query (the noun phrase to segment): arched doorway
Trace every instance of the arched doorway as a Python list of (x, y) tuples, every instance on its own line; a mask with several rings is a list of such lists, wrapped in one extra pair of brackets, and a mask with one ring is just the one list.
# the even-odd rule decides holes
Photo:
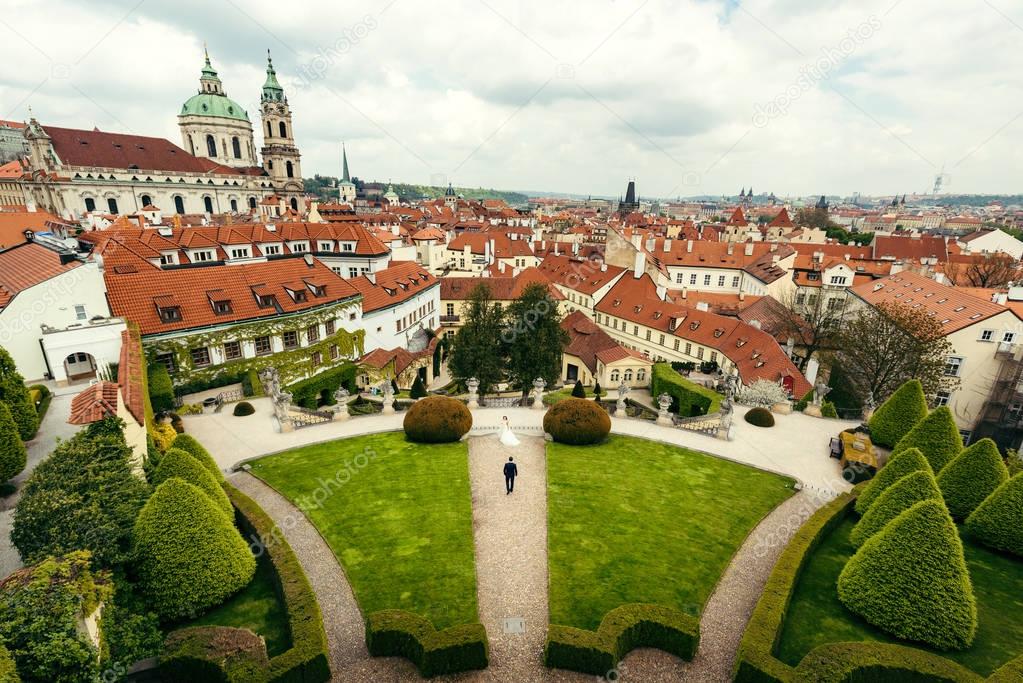
[(95, 359), (91, 354), (83, 352), (75, 352), (67, 356), (64, 360), (64, 370), (69, 382), (73, 382), (83, 380), (95, 378), (97, 373), (97, 367)]

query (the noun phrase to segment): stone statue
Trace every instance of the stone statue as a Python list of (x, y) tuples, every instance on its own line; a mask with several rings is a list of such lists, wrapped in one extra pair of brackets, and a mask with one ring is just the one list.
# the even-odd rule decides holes
[(822, 378), (817, 381), (814, 387), (814, 392), (813, 405), (820, 407), (826, 396), (832, 390)]
[(393, 387), (390, 380), (384, 380), (381, 387), (383, 396), (383, 405), (382, 414), (393, 414), (395, 411), (393, 406), (394, 396)]
[(659, 408), (659, 412), (656, 420), (656, 424), (669, 425), (673, 424), (669, 411), (672, 401), (672, 397), (666, 393), (662, 393), (657, 398), (657, 403)]
[(537, 377), (533, 382), (533, 386), (534, 400), (532, 406), (533, 409), (541, 410), (544, 409), (543, 396), (546, 385), (546, 381), (542, 377)]
[(334, 419), (337, 421), (343, 421), (349, 417), (349, 412), (348, 399), (350, 395), (347, 389), (340, 387), (334, 392), (334, 397), (336, 404), (334, 411)]
[(624, 383), (624, 380), (617, 388), (618, 398), (616, 403), (615, 412), (615, 417), (626, 417), (626, 398), (630, 390), (629, 386)]
[(468, 408), (473, 409), (479, 407), (478, 398), (478, 394), (479, 382), (477, 378), (472, 377), (465, 381), (469, 394), (467, 405)]

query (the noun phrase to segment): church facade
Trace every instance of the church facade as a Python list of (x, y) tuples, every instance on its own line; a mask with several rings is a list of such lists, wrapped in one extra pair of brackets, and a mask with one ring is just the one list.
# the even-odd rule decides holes
[(207, 53), (200, 78), (199, 91), (184, 103), (178, 117), (182, 146), (162, 138), (42, 125), (34, 116), (23, 131), (28, 150), (27, 169), (20, 182), (26, 201), (68, 219), (77, 219), (88, 213), (131, 214), (153, 206), (165, 214), (242, 213), (256, 210), (263, 198), (273, 195), (284, 199), (294, 210), (302, 209), (303, 189), (299, 151), (295, 143), (290, 108), (269, 56), (261, 98), (262, 165), (257, 156), (253, 125), (246, 110), (228, 96)]

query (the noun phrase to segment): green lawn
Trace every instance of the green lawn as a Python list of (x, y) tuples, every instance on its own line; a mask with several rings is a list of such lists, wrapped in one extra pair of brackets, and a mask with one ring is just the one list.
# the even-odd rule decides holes
[[(553, 405), (567, 398), (571, 397), (574, 385), (569, 386), (556, 391), (545, 394), (543, 401), (545, 405)], [(586, 398), (592, 400), (596, 397), (593, 391), (593, 387), (584, 387)], [(606, 400), (608, 396), (608, 391), (602, 388), (601, 399)]]
[[(832, 642), (866, 641), (899, 642), (862, 620), (843, 606), (837, 596), (837, 577), (855, 550), (848, 538), (856, 519), (852, 517), (841, 524), (818, 547), (804, 569), (793, 595), (776, 654), (783, 661), (795, 666), (813, 647)], [(978, 631), (973, 645), (967, 650), (942, 654), (984, 676), (988, 675), (1005, 662), (1023, 653), (1023, 561), (989, 551), (964, 539), (964, 548), (978, 605)], [(920, 644), (901, 642), (928, 650)]]
[(438, 628), (478, 621), (471, 502), (466, 447), (464, 443), (424, 445), (407, 442), (403, 433), (394, 432), (310, 445), (253, 462), (252, 473), (268, 482), (303, 509), (341, 561), (364, 613), (399, 607), (425, 616)]
[(625, 603), (646, 602), (672, 606), (697, 617), (734, 553), (759, 520), (793, 493), (791, 479), (686, 449), (614, 434), (606, 443), (595, 446), (548, 445), (548, 483), (550, 623), (594, 630), (607, 612)]
[(228, 601), (184, 626), (200, 626), (213, 625), (246, 628), (264, 637), (270, 657), (285, 651), (291, 646), (291, 642), (286, 612), (276, 590), (274, 571), (268, 557), (264, 556), (259, 560), (254, 578), (245, 588)]

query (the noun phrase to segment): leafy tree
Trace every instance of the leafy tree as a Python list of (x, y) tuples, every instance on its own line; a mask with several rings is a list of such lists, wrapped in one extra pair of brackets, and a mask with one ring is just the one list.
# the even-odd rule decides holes
[(962, 439), (950, 409), (946, 406), (940, 406), (915, 425), (896, 445), (892, 451), (893, 455), (910, 448), (918, 448), (927, 459), (933, 471), (939, 473), (956, 456), (963, 450)]
[(11, 539), (26, 562), (36, 562), (46, 557), (84, 549), (92, 552), (93, 561), (97, 566), (108, 567), (127, 561), (130, 550), (132, 528), (149, 492), (147, 485), (132, 473), (132, 450), (115, 436), (93, 437), (80, 433), (71, 439), (60, 443), (50, 456), (36, 467), (29, 478), (15, 510)]
[(410, 391), (410, 397), (414, 399), (419, 399), (426, 396), (427, 392), (421, 377), (417, 374)]
[(501, 351), (505, 316), (499, 304), (493, 300), (491, 289), (486, 283), (480, 283), (470, 293), (466, 306), (465, 324), (456, 333), (449, 361), (449, 369), (453, 377), (463, 383), (473, 376), (480, 382), (479, 392), (484, 395), (504, 377), (505, 359)]
[(27, 451), (21, 439), (16, 425), (6, 404), (0, 402), (0, 483), (6, 482), (24, 470), (27, 462)]
[(571, 392), (571, 396), (577, 398), (586, 398), (585, 390), (580, 380), (577, 380)]
[(1021, 273), (1019, 262), (1009, 254), (998, 252), (990, 254), (975, 254), (966, 261), (950, 261), (944, 265), (944, 273), (954, 285), (959, 286), (989, 288), (1001, 288), (1006, 286), (1011, 282), (1019, 280)]
[(137, 573), (140, 586), (157, 613), (166, 620), (194, 617), (225, 600), (250, 582), (255, 572), (255, 559), (238, 531), (224, 513), (202, 490), (176, 477), (172, 477), (158, 486), (138, 516), (133, 533)]
[(939, 500), (927, 500), (915, 504), (866, 541), (846, 565), (838, 578), (838, 597), (845, 606), (872, 624), (895, 637), (925, 643), (941, 650), (965, 649), (974, 641), (977, 625), (977, 607), (957, 528), (944, 505)]
[(989, 438), (984, 438), (966, 448), (942, 469), (936, 480), (951, 514), (956, 519), (965, 519), (995, 490), (1010, 477), (996, 444)]
[(875, 400), (883, 401), (905, 382), (914, 378), (919, 380), (926, 395), (933, 395), (939, 391), (951, 391), (958, 387), (958, 378), (945, 376), (946, 360), (952, 351), (952, 346), (946, 338), (940, 321), (929, 315), (922, 309), (914, 309), (902, 304), (881, 303), (874, 306), (867, 306), (854, 316), (847, 318), (836, 338), (837, 357), (847, 376), (851, 387), (862, 401), (870, 394)]
[(876, 409), (869, 421), (870, 436), (874, 443), (891, 448), (928, 414), (928, 407), (920, 380), (912, 379), (903, 384)]
[(509, 307), (507, 313), (507, 326), (502, 335), (507, 351), (509, 376), (525, 395), (536, 377), (543, 378), (549, 386), (554, 384), (561, 375), (562, 352), (569, 342), (568, 333), (561, 328), (561, 315), (557, 303), (551, 296), (548, 287), (540, 283), (531, 283), (525, 287), (521, 294)]
[[(831, 298), (820, 294), (807, 295), (794, 291), (780, 300), (768, 299), (766, 305), (771, 309), (771, 316), (774, 320), (770, 332), (777, 337), (791, 338), (797, 347), (805, 349), (803, 356), (794, 358), (800, 370), (805, 372), (809, 360), (820, 351), (832, 348), (842, 325), (846, 309), (844, 299), (841, 306), (831, 306), (829, 302)], [(841, 297), (847, 296), (842, 292)]]
[(34, 437), (38, 427), (38, 416), (22, 376), (17, 370), (14, 362), (7, 350), (0, 346), (0, 403), (7, 404), (22, 441), (27, 441)]

